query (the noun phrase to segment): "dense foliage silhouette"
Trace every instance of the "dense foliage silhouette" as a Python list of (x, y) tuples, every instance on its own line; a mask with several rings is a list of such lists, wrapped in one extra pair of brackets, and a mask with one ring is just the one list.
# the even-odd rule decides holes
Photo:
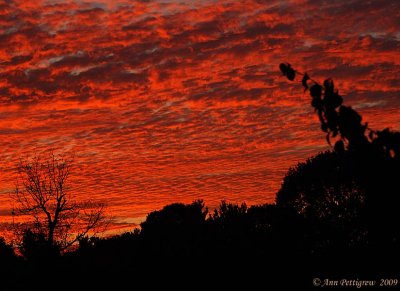
[[(387, 249), (397, 248), (400, 237), (398, 223), (400, 216), (398, 206), (400, 202), (397, 177), (400, 170), (400, 133), (391, 131), (388, 127), (378, 132), (368, 128), (368, 124), (362, 122), (362, 117), (351, 107), (343, 105), (343, 98), (339, 95), (332, 79), (326, 79), (322, 85), (310, 78), (307, 73), (303, 74), (293, 69), (290, 64), (280, 64), (281, 72), (291, 81), (295, 80), (295, 74), (303, 75), (302, 81), (305, 91), (309, 91), (312, 100), (311, 104), (319, 116), (322, 131), (326, 132), (326, 137), (329, 144), (335, 137), (334, 152), (322, 154), (290, 170), (277, 196), (277, 204), (295, 208), (303, 216), (318, 222), (329, 219), (331, 225), (340, 224), (353, 234), (347, 234), (351, 242), (358, 241), (368, 245), (375, 245)], [(350, 244), (349, 239), (345, 243)]]
[(60, 256), (60, 248), (55, 244), (49, 241), (44, 233), (38, 233), (34, 232), (29, 229), (26, 229), (23, 235), (22, 242), (20, 249), (21, 254), (29, 261), (38, 262), (47, 262), (55, 259)]

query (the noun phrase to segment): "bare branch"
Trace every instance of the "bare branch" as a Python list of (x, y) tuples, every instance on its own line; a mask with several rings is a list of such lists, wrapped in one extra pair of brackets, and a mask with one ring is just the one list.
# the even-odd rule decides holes
[(16, 233), (22, 233), (20, 229), (30, 229), (45, 235), (49, 243), (56, 245), (62, 250), (67, 249), (83, 237), (89, 235), (94, 235), (104, 230), (108, 225), (105, 213), (105, 205), (100, 203), (95, 203), (91, 201), (77, 203), (74, 199), (74, 197), (68, 190), (68, 186), (71, 169), (71, 161), (51, 153), (47, 159), (43, 160), (37, 156), (29, 160), (25, 160), (21, 159), (18, 165), (18, 180), (14, 191), (11, 196), (16, 204), (15, 215), (28, 215), (33, 219), (29, 222), (16, 224), (19, 229)]

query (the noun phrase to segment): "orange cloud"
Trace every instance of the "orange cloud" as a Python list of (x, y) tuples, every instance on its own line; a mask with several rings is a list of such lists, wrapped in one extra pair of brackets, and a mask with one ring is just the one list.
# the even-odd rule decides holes
[(400, 130), (398, 118), (399, 72), (399, 13), (392, 1), (367, 2), (362, 0), (326, 4), (315, 1), (260, 1), (254, 0), (194, 1), (175, 3), (160, 1), (32, 1), (10, 1), (0, 5), (0, 140), (2, 163), (0, 174), (0, 215), (5, 223), (11, 219), (8, 214), (11, 206), (7, 193), (12, 190), (15, 179), (15, 165), (19, 158), (50, 149), (74, 153), (76, 170), (72, 182), (73, 189), (78, 195), (108, 201), (111, 210), (118, 219), (116, 227), (132, 227), (151, 211), (171, 202), (188, 202), (201, 197), (212, 208), (222, 199), (253, 204), (272, 202), (287, 169), (306, 157), (328, 148), (313, 112), (307, 95), (303, 95), (300, 86), (287, 83), (276, 68), (281, 61), (288, 61), (319, 79), (332, 76), (345, 97), (345, 102), (360, 111), (373, 128), (391, 127)]

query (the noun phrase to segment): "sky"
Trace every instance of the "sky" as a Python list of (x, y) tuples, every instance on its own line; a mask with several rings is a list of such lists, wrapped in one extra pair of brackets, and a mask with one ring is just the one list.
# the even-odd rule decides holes
[(399, 111), (400, 107), (400, 2), (396, 0), (371, 1), (367, 0), (242, 0), (202, 0), (80, 1), (0, 0), (0, 223), (10, 223), (12, 205), (10, 195), (16, 184), (16, 166), (20, 158), (27, 158), (52, 150), (75, 158), (69, 189), (81, 198), (106, 202), (115, 219), (114, 228), (132, 229), (152, 211), (172, 202), (188, 203), (201, 198), (211, 209), (224, 200), (251, 205), (273, 202), (287, 169), (329, 147), (310, 104), (310, 95), (304, 94), (300, 84), (288, 82), (279, 72), (278, 63), (287, 62), (319, 81), (332, 76), (347, 105), (357, 110), (373, 129), (389, 128), (400, 131)]

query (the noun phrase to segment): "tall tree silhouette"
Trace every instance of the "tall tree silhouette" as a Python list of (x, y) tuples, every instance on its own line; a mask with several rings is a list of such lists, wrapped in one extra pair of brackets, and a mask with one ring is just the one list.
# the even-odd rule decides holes
[(18, 171), (19, 175), (15, 192), (11, 195), (16, 203), (16, 209), (12, 211), (17, 215), (32, 217), (25, 222), (15, 224), (15, 230), (19, 236), (23, 236), (23, 242), (29, 242), (30, 246), (34, 240), (44, 245), (43, 240), (50, 246), (57, 246), (60, 250), (64, 250), (68, 248), (83, 237), (89, 234), (93, 234), (104, 229), (107, 224), (108, 220), (105, 214), (105, 205), (101, 203), (96, 203), (92, 201), (78, 201), (71, 191), (68, 184), (71, 170), (71, 161), (51, 153), (47, 160), (36, 156), (29, 160), (21, 160), (18, 167)]

